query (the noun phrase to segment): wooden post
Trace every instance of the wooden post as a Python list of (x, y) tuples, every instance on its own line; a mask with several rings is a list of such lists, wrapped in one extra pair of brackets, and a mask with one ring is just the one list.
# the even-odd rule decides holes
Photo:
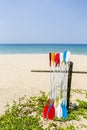
[(68, 74), (68, 79), (67, 83), (68, 81), (67, 90), (67, 109), (69, 109), (70, 96), (71, 85), (72, 75), (73, 63), (74, 62), (70, 62)]

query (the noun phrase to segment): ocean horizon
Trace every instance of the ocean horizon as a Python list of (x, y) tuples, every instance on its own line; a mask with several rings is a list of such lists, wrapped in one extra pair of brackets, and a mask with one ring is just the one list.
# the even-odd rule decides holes
[(17, 44), (0, 44), (0, 54), (48, 54), (48, 53), (53, 51), (54, 52), (56, 53), (59, 52), (69, 51), (67, 50), (71, 51), (72, 54), (76, 54), (87, 55), (87, 44), (51, 44), (53, 43), (45, 44), (47, 43), (39, 44), (41, 43), (35, 44), (37, 43), (31, 44), (25, 44), (21, 43), (19, 44), (15, 43)]

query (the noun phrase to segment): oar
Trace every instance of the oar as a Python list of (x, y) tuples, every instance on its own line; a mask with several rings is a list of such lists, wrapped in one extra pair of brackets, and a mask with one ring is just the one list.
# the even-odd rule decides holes
[(50, 71), (50, 100), (52, 97), (52, 71), (51, 73), (52, 67), (52, 55), (53, 54), (49, 53), (49, 59)]
[(52, 93), (51, 97), (53, 100), (53, 93), (54, 95), (53, 90), (55, 79), (55, 72), (54, 61), (55, 53), (53, 52), (51, 52), (51, 67), (52, 71), (51, 76), (50, 82), (51, 80), (51, 87), (52, 91), (51, 95)]
[[(63, 112), (62, 110), (62, 118), (64, 118), (64, 119), (68, 117), (67, 102), (66, 93), (67, 90), (66, 89), (67, 85), (66, 87), (67, 83), (66, 85), (66, 75), (65, 73), (65, 77), (64, 81), (65, 79), (64, 84), (64, 90), (63, 95), (62, 108)], [(66, 74), (66, 71), (65, 72)]]
[[(57, 95), (58, 83), (58, 81), (56, 81), (55, 82), (55, 87), (54, 85), (55, 89), (55, 104), (54, 102), (55, 108), (55, 116), (57, 116), (57, 103), (58, 105), (57, 101), (58, 103), (57, 98), (58, 98)], [(55, 71), (56, 71), (60, 64), (60, 55), (61, 54), (57, 53), (54, 58), (55, 67)], [(57, 78), (58, 78), (56, 74), (55, 76), (55, 80), (57, 79), (58, 80)]]
[[(68, 115), (67, 112), (66, 99), (64, 97), (65, 97), (64, 93), (65, 95), (65, 84), (63, 85), (64, 87), (63, 92), (63, 99), (61, 107), (62, 105), (62, 118), (67, 118)], [(66, 66), (65, 68), (66, 60), (66, 56), (67, 52), (65, 51), (63, 54), (63, 60), (65, 69), (64, 67), (65, 70)], [(64, 77), (63, 82), (66, 83), (64, 81), (66, 77), (66, 72), (64, 72)]]
[[(59, 103), (56, 109), (56, 115), (58, 118), (61, 118), (62, 117), (62, 107), (61, 107), (61, 101), (60, 101), (60, 92), (59, 92)], [(58, 53), (55, 55), (55, 59), (54, 60), (55, 60), (55, 64), (56, 64), (56, 66), (60, 67), (60, 53)], [(58, 87), (58, 86), (57, 86)], [(59, 90), (60, 91), (60, 90)]]
[(47, 118), (48, 110), (50, 103), (51, 96), (52, 94), (51, 81), (52, 80), (51, 77), (51, 63), (52, 65), (51, 60), (51, 53), (49, 53), (49, 60), (50, 72), (50, 96), (45, 106), (44, 105), (43, 114), (43, 118)]
[[(66, 81), (67, 83), (66, 79), (67, 81), (66, 76), (66, 75), (65, 76), (65, 80), (66, 82), (64, 84), (64, 97), (62, 104), (62, 111), (63, 109), (62, 114), (62, 118), (64, 118), (64, 119), (68, 117), (67, 103), (67, 101), (65, 100), (67, 100), (66, 96), (66, 92), (65, 91), (67, 91), (66, 87), (67, 89), (67, 85)], [(67, 64), (70, 60), (70, 55), (71, 55), (69, 51), (67, 52), (65, 51), (63, 55), (63, 59), (65, 63), (65, 74), (66, 74), (66, 68)]]
[(53, 85), (55, 79), (53, 78), (55, 78), (54, 75), (54, 61), (55, 53), (53, 52), (51, 52), (51, 67), (53, 67), (53, 73), (51, 72), (49, 73), (53, 75), (51, 79), (50, 77), (50, 83), (51, 81), (50, 88), (50, 95), (51, 93), (50, 98), (51, 96), (50, 102), (47, 113), (47, 118), (51, 120), (53, 120), (53, 119), (55, 116), (55, 110), (53, 96), (53, 87), (54, 83)]
[[(53, 119), (55, 115), (54, 100), (53, 102), (52, 95), (52, 86), (53, 82), (54, 78), (53, 80), (54, 76), (52, 79), (51, 74), (52, 73), (50, 68), (50, 99), (49, 99), (47, 104), (45, 106), (43, 112), (43, 117), (45, 118), (49, 118), (47, 119), (53, 120)], [(49, 63), (51, 69), (54, 64), (54, 59), (55, 53), (53, 52), (51, 53), (49, 53)]]

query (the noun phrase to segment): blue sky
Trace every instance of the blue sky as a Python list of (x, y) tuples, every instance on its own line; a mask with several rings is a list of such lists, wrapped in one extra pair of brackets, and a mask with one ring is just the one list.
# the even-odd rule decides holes
[(87, 43), (87, 0), (0, 0), (0, 43)]

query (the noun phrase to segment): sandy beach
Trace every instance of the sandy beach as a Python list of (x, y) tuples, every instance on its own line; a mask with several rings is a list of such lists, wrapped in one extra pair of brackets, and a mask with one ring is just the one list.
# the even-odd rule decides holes
[[(49, 73), (45, 73), (31, 72), (31, 70), (49, 70), (49, 59), (47, 54), (24, 54), (26, 55), (20, 54), (19, 55), (13, 54), (9, 55), (0, 55), (0, 116), (5, 110), (5, 106), (8, 101), (10, 104), (14, 101), (12, 100), (17, 100), (18, 98), (23, 96), (26, 95), (29, 97), (32, 96), (41, 94), (40, 93), (40, 91), (45, 91), (47, 94), (49, 91), (50, 79), (49, 75), (50, 77)], [(71, 55), (71, 60), (73, 63), (73, 71), (87, 71), (87, 55)], [(71, 88), (74, 89), (82, 89), (87, 90), (87, 74), (77, 74), (73, 73), (72, 76), (72, 83)]]

